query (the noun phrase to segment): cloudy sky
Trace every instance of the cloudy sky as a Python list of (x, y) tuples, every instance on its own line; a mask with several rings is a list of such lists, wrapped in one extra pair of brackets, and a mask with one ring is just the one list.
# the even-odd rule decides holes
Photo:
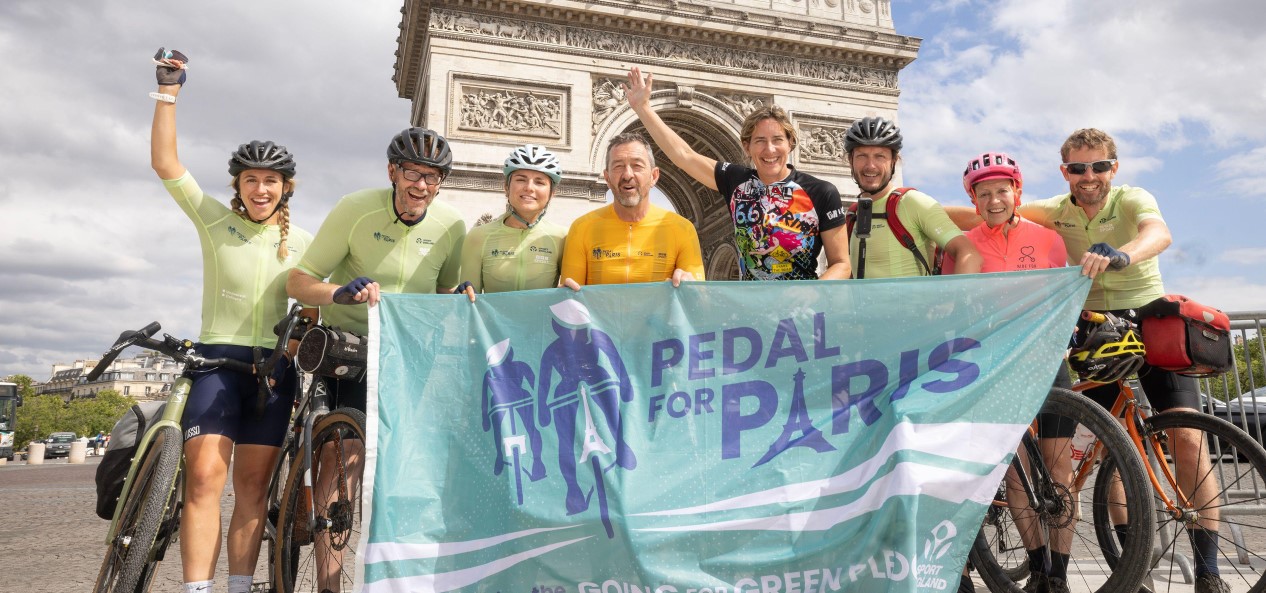
[[(190, 55), (189, 79), (179, 103), (180, 158), (205, 186), (227, 199), (226, 157), (241, 141), (269, 137), (289, 146), (300, 161), (294, 223), (314, 231), (339, 195), (384, 183), (383, 149), (387, 138), (408, 124), (408, 101), (397, 98), (392, 77), (400, 2), (389, 0), (171, 3), (143, 0), (54, 3), (43, 0), (0, 1), (0, 236), (0, 376), (21, 372), (46, 381), (51, 364), (96, 355), (121, 331), (158, 319), (175, 336), (196, 336), (199, 326), (201, 259), (192, 225), (172, 203), (147, 164), (154, 77), (150, 57), (160, 44)], [(986, 2), (894, 0), (898, 32), (924, 38), (919, 60), (902, 72), (900, 118), (907, 140), (905, 181), (947, 202), (967, 203), (958, 177), (971, 154), (994, 148), (1012, 153), (1025, 168), (1027, 197), (1045, 197), (1068, 190), (1058, 173), (1058, 145), (1072, 129), (1091, 125), (1116, 135), (1123, 160), (1118, 182), (1146, 187), (1158, 196), (1176, 240), (1162, 258), (1167, 287), (1229, 310), (1266, 310), (1266, 241), (1260, 238), (1266, 194), (1266, 44), (1266, 6), (1255, 0), (1227, 0), (1214, 4), (1159, 0), (1043, 0)]]

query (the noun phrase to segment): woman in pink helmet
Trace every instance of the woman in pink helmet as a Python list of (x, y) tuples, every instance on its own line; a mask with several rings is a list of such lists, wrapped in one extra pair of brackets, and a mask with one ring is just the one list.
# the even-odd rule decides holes
[[(1023, 179), (1019, 166), (1014, 159), (1002, 152), (986, 152), (972, 159), (963, 174), (963, 185), (984, 222), (965, 233), (983, 257), (982, 272), (1022, 271), (1066, 266), (1067, 257), (1063, 240), (1056, 232), (1020, 217), (1016, 210), (1021, 202)], [(953, 273), (954, 261), (947, 257), (943, 269), (944, 275)]]
[[(965, 233), (983, 258), (982, 272), (1008, 272), (1063, 267), (1068, 261), (1063, 240), (1056, 232), (1021, 217), (1016, 210), (1021, 202), (1023, 180), (1019, 165), (1009, 155), (999, 152), (986, 152), (970, 160), (963, 174), (963, 184), (983, 222)], [(1047, 551), (1035, 535), (1036, 520), (1025, 499), (1013, 469), (1006, 476), (1008, 502), (1029, 556), (1030, 583), (1036, 583), (1034, 590), (1061, 593), (1067, 591), (1066, 575), (1072, 534), (1066, 529), (1053, 529), (1050, 534), (1051, 550)], [(1073, 427), (1055, 417), (1039, 416), (1039, 444), (1044, 451), (1066, 451)], [(1071, 473), (1070, 456), (1052, 454), (1045, 457), (1052, 466), (1047, 468), (1057, 480), (1066, 483)], [(1072, 383), (1065, 370), (1056, 374), (1055, 387), (1070, 388)], [(946, 257), (944, 274), (952, 273), (953, 259)]]

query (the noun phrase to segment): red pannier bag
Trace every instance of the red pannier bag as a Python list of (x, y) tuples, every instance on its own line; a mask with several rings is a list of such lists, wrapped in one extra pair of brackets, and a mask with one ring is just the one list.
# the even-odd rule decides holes
[(1170, 294), (1145, 305), (1138, 310), (1141, 321), (1142, 340), (1146, 349), (1146, 362), (1150, 365), (1186, 376), (1207, 377), (1227, 372), (1233, 365), (1229, 318), (1223, 311), (1199, 303), (1184, 296)]

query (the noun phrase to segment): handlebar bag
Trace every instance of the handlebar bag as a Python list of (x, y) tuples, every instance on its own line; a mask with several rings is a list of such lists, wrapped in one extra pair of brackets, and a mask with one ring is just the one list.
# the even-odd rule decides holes
[(1229, 318), (1223, 311), (1197, 302), (1184, 296), (1171, 294), (1151, 302), (1139, 309), (1142, 337), (1146, 350), (1146, 361), (1149, 365), (1192, 377), (1209, 377), (1227, 372), (1233, 365)]
[(357, 381), (362, 380), (365, 374), (368, 351), (367, 338), (354, 333), (343, 331), (336, 327), (316, 326), (305, 334), (299, 346), (296, 357), (297, 367), (305, 372), (320, 376)]

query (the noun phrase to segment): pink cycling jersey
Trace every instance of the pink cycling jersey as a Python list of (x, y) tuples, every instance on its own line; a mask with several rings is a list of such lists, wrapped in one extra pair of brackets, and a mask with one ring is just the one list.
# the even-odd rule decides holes
[[(1066, 266), (1067, 256), (1063, 239), (1054, 231), (1020, 217), (1019, 224), (1003, 235), (1004, 224), (993, 229), (982, 223), (965, 234), (978, 250), (983, 259), (982, 273), (1019, 271), (1061, 267)], [(943, 266), (943, 274), (953, 274), (954, 259), (946, 257)]]

